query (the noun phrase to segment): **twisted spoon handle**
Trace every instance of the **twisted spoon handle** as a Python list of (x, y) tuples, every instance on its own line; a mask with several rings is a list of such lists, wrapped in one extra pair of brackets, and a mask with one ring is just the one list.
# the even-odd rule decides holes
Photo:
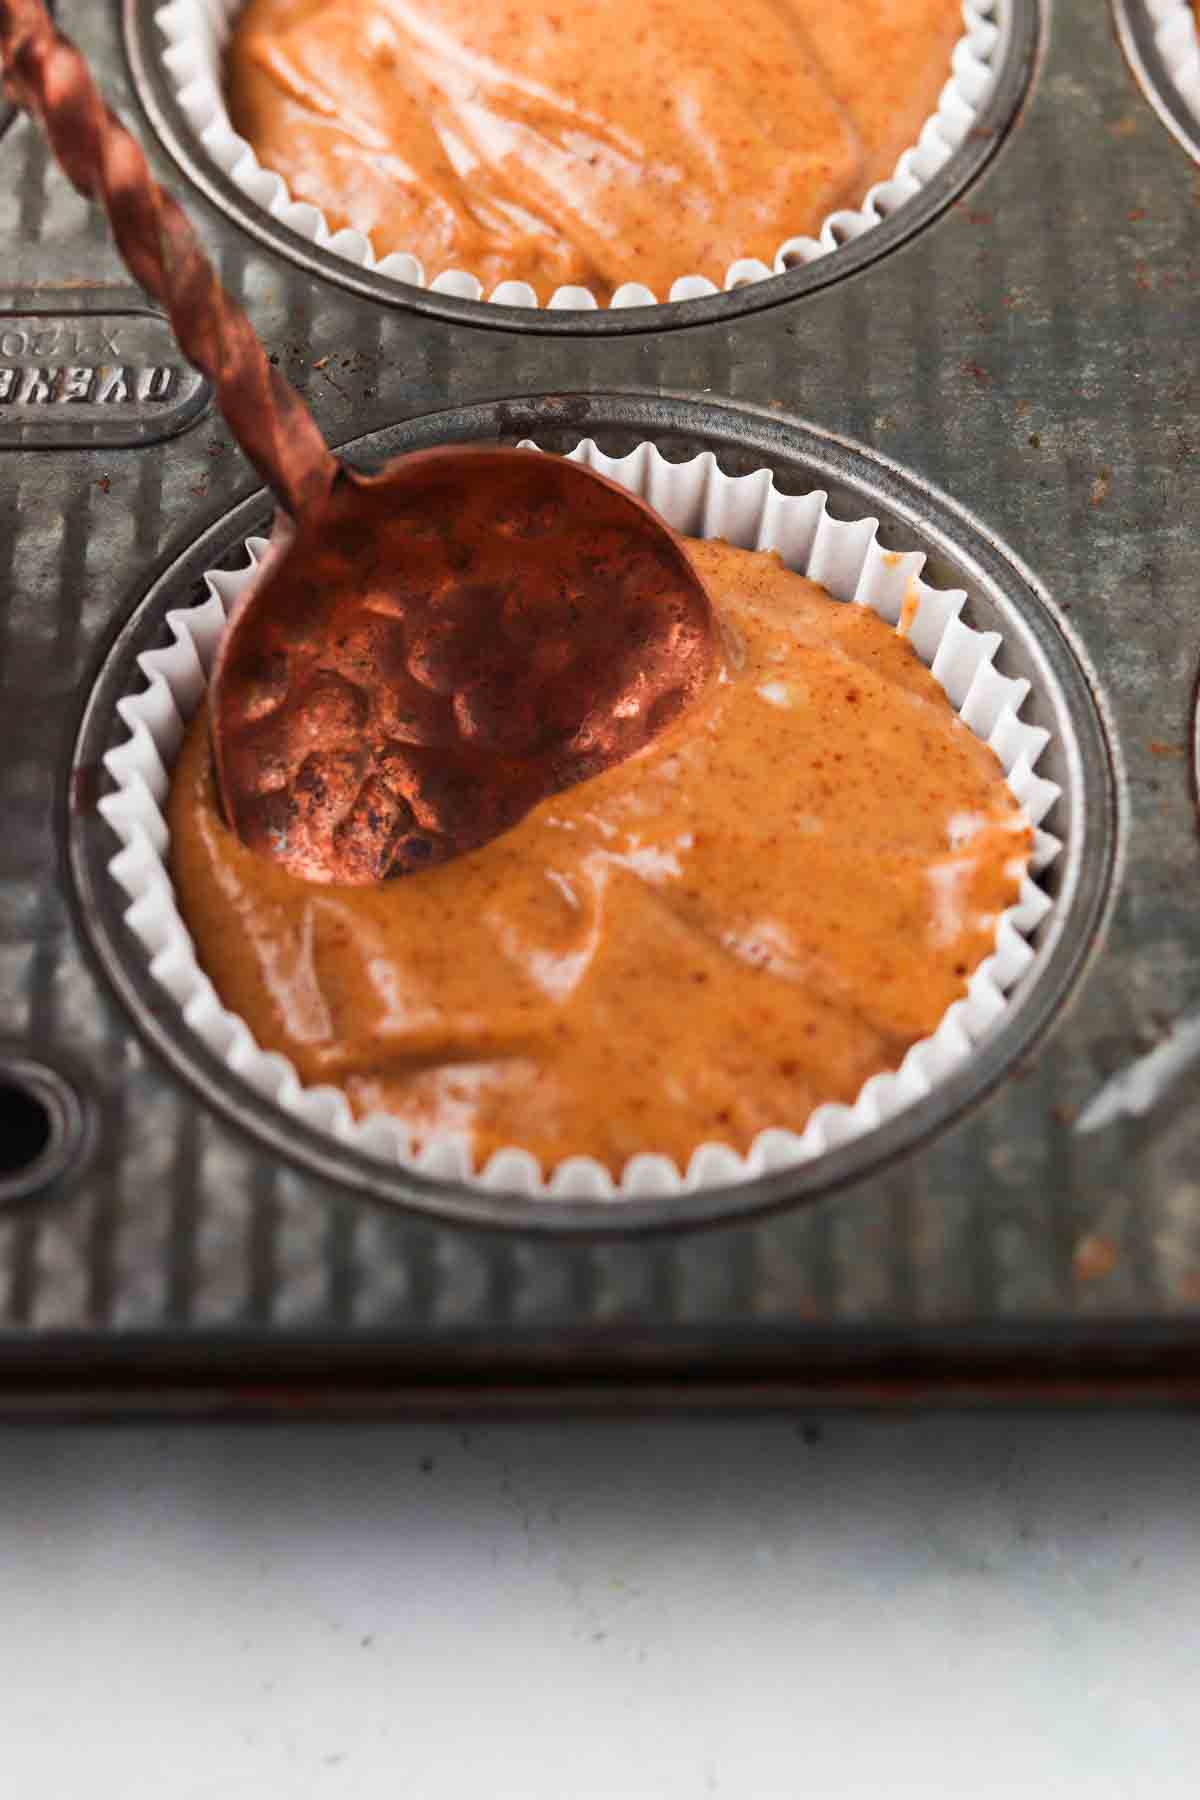
[(134, 277), (164, 307), (183, 353), (212, 383), (228, 427), (255, 468), (293, 519), (324, 499), (338, 467), (303, 399), (271, 363), (247, 316), (224, 288), (182, 209), (153, 177), (142, 149), (102, 98), (80, 51), (54, 26), (41, 0), (0, 0), (0, 67), (12, 100), (40, 121), (56, 157), (77, 191), (104, 207), (120, 254)]

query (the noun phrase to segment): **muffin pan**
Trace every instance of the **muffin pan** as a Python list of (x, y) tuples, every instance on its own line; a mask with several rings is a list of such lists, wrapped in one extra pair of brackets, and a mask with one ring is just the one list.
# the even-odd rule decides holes
[[(1044, 57), (1001, 144), (981, 144), (972, 187), (884, 257), (890, 222), (808, 271), (602, 327), (568, 314), (501, 318), (497, 309), (421, 294), (407, 307), (232, 219), (204, 176), (186, 190), (225, 273), (334, 441), (367, 462), (409, 445), (498, 434), (563, 450), (590, 434), (613, 456), (650, 437), (674, 458), (711, 446), (730, 473), (768, 466), (784, 488), (824, 487), (838, 517), (878, 517), (884, 542), (927, 548), (934, 585), (967, 588), (970, 622), (1002, 631), (1004, 674), (1027, 673), (1054, 737), (1055, 904), (1006, 1023), (922, 1103), (801, 1169), (622, 1216), (619, 1230), (419, 1177), (393, 1178), (305, 1133), (192, 1049), (122, 919), (123, 899), (106, 871), (116, 842), (97, 810), (137, 652), (161, 641), (165, 613), (265, 521), (265, 504), (201, 391), (167, 441), (152, 383), (114, 382), (111, 419), (75, 417), (63, 382), (0, 404), (0, 706), (6, 719), (0, 814), (0, 1405), (9, 1411), (694, 1404), (1193, 1393), (1200, 1373), (1200, 1122), (1193, 1065), (1130, 1110), (1093, 1104), (1200, 1002), (1200, 856), (1194, 791), (1200, 405), (1185, 328), (1198, 229), (1191, 167), (1131, 82), (1108, 18), (1085, 0), (1061, 0), (1048, 35), (1037, 12), (1022, 13)], [(18, 120), (1, 142), (0, 226), (7, 246), (0, 333), (30, 319), (109, 373), (165, 366), (158, 326), (123, 278), (98, 221), (49, 169), (37, 136)], [(113, 11), (69, 0), (59, 10), (134, 123), (163, 104), (133, 5), (127, 65)], [(63, 424), (35, 439), (20, 406), (60, 408)], [(86, 346), (120, 317), (115, 350)], [(156, 168), (182, 185), (179, 166), (158, 146)]]
[[(1020, 723), (1049, 734), (1029, 787), (1029, 802), (1046, 826), (1039, 839), (1034, 959), (996, 1022), (979, 1019), (969, 1035), (975, 1045), (952, 1074), (932, 1078), (931, 1092), (864, 1134), (856, 1117), (832, 1122), (821, 1153), (754, 1176), (751, 1169), (723, 1181), (695, 1172), (685, 1185), (636, 1179), (605, 1196), (561, 1198), (553, 1189), (509, 1192), (502, 1171), (472, 1182), (445, 1178), (443, 1155), (436, 1180), (353, 1148), (264, 1097), (185, 1024), (181, 1010), (163, 1012), (161, 986), (146, 983), (147, 965), (167, 930), (152, 899), (162, 871), (145, 869), (142, 851), (126, 861), (140, 870), (131, 887), (113, 880), (114, 825), (128, 844), (142, 834), (127, 806), (76, 813), (68, 842), (84, 923), (108, 971), (158, 1049), (205, 1095), (262, 1138), (271, 1149), (369, 1193), (448, 1216), (523, 1227), (620, 1231), (731, 1217), (816, 1194), (885, 1164), (977, 1099), (1039, 1033), (1066, 995), (1097, 932), (1108, 895), (1114, 852), (1114, 793), (1110, 751), (1093, 696), (1095, 683), (1046, 602), (1000, 549), (947, 503), (882, 462), (791, 422), (759, 419), (748, 412), (647, 397), (578, 395), (506, 400), (448, 415), (432, 415), (347, 448), (352, 460), (369, 469), (397, 453), (451, 443), (531, 438), (550, 451), (572, 451), (584, 435), (598, 444), (648, 441), (675, 464), (709, 451), (735, 476), (767, 469), (782, 492), (828, 494), (827, 518), (880, 521), (876, 541), (884, 551), (922, 551), (928, 559), (922, 578), (933, 588), (967, 593), (961, 624), (1002, 641), (994, 672), (1029, 685)], [(128, 622), (92, 691), (72, 768), (120, 767), (127, 801), (143, 781), (124, 751), (130, 715), (118, 715), (118, 702), (146, 689), (138, 657), (172, 642), (165, 615), (205, 598), (195, 572), (242, 564), (245, 539), (270, 525), (253, 500), (169, 568)], [(155, 915), (138, 934), (124, 924), (129, 898)], [(568, 407), (579, 421), (571, 429), (550, 423)], [(272, 1083), (266, 1061), (254, 1060), (260, 1081)], [(161, 717), (162, 690), (145, 717)], [(986, 702), (967, 715), (990, 720)], [(928, 638), (919, 614), (913, 641)]]
[(859, 208), (833, 214), (816, 239), (788, 239), (777, 260), (790, 266), (774, 276), (747, 259), (731, 265), (724, 292), (705, 292), (712, 284), (679, 269), (679, 299), (658, 295), (659, 304), (574, 305), (576, 290), (564, 290), (545, 307), (537, 308), (531, 290), (524, 303), (482, 297), (478, 281), (460, 271), (437, 276), (426, 286), (418, 264), (401, 279), (389, 270), (413, 260), (392, 255), (377, 269), (372, 251), (359, 232), (340, 233), (336, 242), (318, 209), (295, 202), (280, 177), (263, 170), (229, 123), (213, 72), (214, 52), (233, 0), (190, 0), (167, 7), (159, 0), (125, 0), (127, 48), (142, 101), (175, 158), (203, 191), (246, 230), (314, 272), (383, 303), (402, 304), (449, 319), (518, 330), (604, 333), (652, 330), (723, 319), (807, 293), (866, 266), (922, 228), (969, 186), (1000, 143), (1023, 99), (1037, 54), (1040, 26), (1038, 0), (971, 0), (941, 106), (899, 165), (899, 178), (876, 184)]

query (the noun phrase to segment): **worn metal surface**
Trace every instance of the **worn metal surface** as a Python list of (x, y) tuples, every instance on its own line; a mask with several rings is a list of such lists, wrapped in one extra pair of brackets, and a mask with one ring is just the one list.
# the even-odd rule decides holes
[(209, 384), (185, 361), (164, 318), (143, 308), (127, 305), (105, 312), (91, 293), (82, 301), (66, 294), (54, 294), (49, 307), (36, 307), (37, 295), (30, 300), (31, 310), (6, 312), (0, 320), (0, 446), (5, 448), (68, 449), (94, 445), (116, 446), (157, 444), (195, 425), (209, 405)]
[[(222, 269), (336, 444), (437, 409), (529, 393), (662, 389), (797, 415), (941, 488), (1008, 546), (1064, 612), (1097, 676), (1109, 735), (1127, 775), (1123, 877), (1103, 943), (1051, 1031), (955, 1123), (822, 1197), (709, 1229), (593, 1242), (443, 1222), (369, 1198), (262, 1150), (147, 1047), (90, 951), (66, 893), (66, 773), (87, 693), (106, 650), (158, 574), (254, 487), (215, 415), (158, 448), (0, 449), (0, 816), (0, 1040), (66, 1074), (86, 1102), (83, 1154), (55, 1184), (0, 1216), (0, 1386), (13, 1396), (203, 1383), (204, 1405), (280, 1404), (319, 1391), (513, 1403), (531, 1391), (567, 1405), (574, 1381), (610, 1395), (696, 1391), (867, 1398), (913, 1393), (1139, 1390), (1188, 1392), (1200, 1346), (1200, 1117), (1194, 1072), (1181, 1075), (1147, 1114), (1076, 1135), (1072, 1119), (1099, 1087), (1200, 999), (1200, 868), (1189, 749), (1198, 654), (1196, 500), (1200, 402), (1189, 338), (1200, 259), (1197, 172), (1133, 83), (1105, 12), (1089, 0), (1059, 0), (1028, 104), (976, 184), (920, 234), (850, 277), (766, 309), (678, 329), (615, 336), (521, 333), (423, 316), (352, 293), (266, 249), (193, 191), (186, 193)], [(0, 139), (0, 310), (19, 312), (134, 306), (96, 216), (51, 172), (31, 127), (19, 120)], [(136, 125), (115, 4), (60, 7)], [(87, 814), (96, 780), (86, 769), (70, 797)]]

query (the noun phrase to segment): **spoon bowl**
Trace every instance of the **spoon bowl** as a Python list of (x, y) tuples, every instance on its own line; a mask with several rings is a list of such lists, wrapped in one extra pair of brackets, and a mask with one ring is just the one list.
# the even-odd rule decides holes
[(578, 464), (527, 449), (450, 448), (401, 457), (372, 477), (341, 468), (325, 504), (307, 511), (230, 620), (211, 679), (210, 724), (219, 792), (228, 822), (244, 842), (308, 880), (362, 883), (418, 870), (476, 847), (516, 823), (538, 800), (635, 754), (688, 704), (715, 667), (715, 633), (707, 596), (678, 538), (644, 502)]

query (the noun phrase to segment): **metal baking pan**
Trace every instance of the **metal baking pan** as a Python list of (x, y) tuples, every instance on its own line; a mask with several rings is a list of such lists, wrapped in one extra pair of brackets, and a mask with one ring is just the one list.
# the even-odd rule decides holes
[[(1013, 1020), (953, 1081), (884, 1130), (797, 1173), (595, 1230), (566, 1205), (537, 1214), (448, 1185), (396, 1179), (281, 1122), (183, 1043), (128, 934), (104, 866), (112, 847), (95, 807), (132, 657), (162, 635), (164, 611), (266, 515), (263, 497), (145, 301), (124, 279), (99, 221), (49, 168), (39, 138), (20, 118), (0, 138), (6, 265), (0, 295), (0, 368), (18, 368), (23, 404), (0, 403), (0, 814), (0, 1411), (30, 1412), (551, 1408), (1188, 1396), (1200, 1382), (1200, 1126), (1195, 1069), (1151, 1082), (1155, 1103), (1084, 1133), (1079, 1119), (1109, 1085), (1200, 1005), (1200, 863), (1193, 770), (1199, 556), (1190, 527), (1200, 443), (1200, 397), (1185, 334), (1200, 237), (1193, 164), (1156, 115), (1104, 14), (1084, 0), (1011, 0), (1010, 56), (982, 132), (918, 204), (820, 263), (724, 296), (617, 316), (525, 313), (384, 287), (247, 212), (196, 153), (156, 71), (151, 0), (98, 8), (67, 0), (58, 9), (216, 248), (222, 270), (335, 442), (362, 461), (444, 438), (530, 435), (556, 449), (591, 433), (611, 448), (651, 436), (670, 454), (709, 445), (730, 469), (765, 465), (931, 550), (936, 576), (967, 585), (975, 619), (1003, 622), (1006, 655), (1036, 662), (1042, 703), (1054, 712), (1064, 840), (1055, 928)], [(92, 370), (66, 429), (36, 385), (46, 367)]]

